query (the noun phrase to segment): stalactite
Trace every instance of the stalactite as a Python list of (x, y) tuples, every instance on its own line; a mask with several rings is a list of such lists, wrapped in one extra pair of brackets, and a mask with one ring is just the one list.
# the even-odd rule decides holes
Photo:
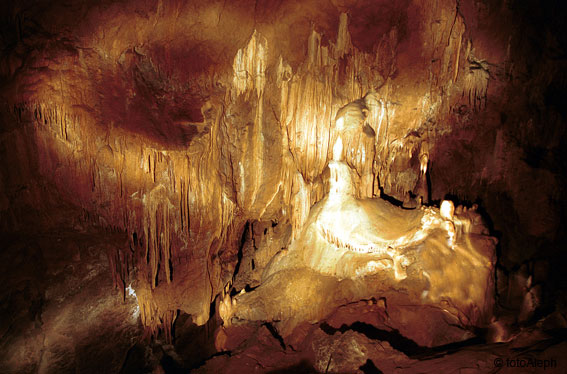
[[(71, 200), (110, 227), (126, 231), (131, 238), (136, 232), (135, 254), (131, 259), (124, 251), (109, 257), (115, 283), (121, 284), (130, 265), (138, 266), (138, 289), (148, 289), (140, 299), (143, 323), (154, 335), (162, 326), (167, 335), (174, 316), (171, 311), (177, 304), (161, 294), (169, 292), (169, 283), (177, 281), (179, 262), (188, 267), (204, 257), (208, 268), (213, 267), (211, 260), (226, 243), (232, 226), (237, 227), (242, 217), (262, 219), (274, 214), (292, 223), (294, 238), (298, 235), (309, 213), (311, 205), (324, 198), (324, 186), (321, 176), (329, 162), (336, 135), (333, 129), (338, 109), (364, 97), (367, 108), (366, 123), (375, 133), (375, 138), (369, 138), (361, 132), (344, 137), (346, 160), (357, 172), (356, 197), (373, 197), (385, 185), (393, 190), (411, 190), (390, 176), (396, 156), (415, 154), (414, 144), (404, 143), (405, 150), (396, 150), (394, 130), (397, 104), (391, 101), (391, 77), (396, 71), (398, 32), (394, 27), (382, 35), (377, 49), (370, 54), (357, 49), (351, 40), (347, 14), (341, 14), (335, 41), (328, 41), (313, 28), (305, 41), (308, 53), (303, 62), (291, 66), (285, 55), (269, 57), (269, 53), (285, 53), (256, 30), (237, 52), (232, 62), (232, 75), (223, 94), (214, 94), (202, 109), (203, 123), (198, 125), (207, 129), (184, 147), (163, 150), (163, 145), (121, 129), (120, 125), (99, 124), (85, 109), (39, 95), (30, 102), (22, 102), (11, 109), (20, 121), (32, 120), (33, 125), (33, 141), (37, 150), (40, 172), (55, 184)], [(476, 97), (486, 95), (486, 87), (480, 83), (487, 75), (477, 76), (476, 70), (457, 76), (461, 60), (473, 61), (471, 51), (460, 55), (464, 26), (459, 15), (452, 29), (445, 27), (442, 41), (435, 43), (435, 57), (442, 58), (441, 74), (466, 82), (464, 91)], [(251, 108), (246, 117), (229, 122), (243, 102)], [(281, 143), (268, 143), (266, 134), (277, 134), (277, 128), (268, 126), (280, 126)], [(219, 289), (207, 274), (204, 281), (214, 294)], [(282, 160), (279, 166), (265, 160), (270, 153)], [(422, 107), (435, 107), (436, 99), (432, 95)], [(208, 307), (210, 294), (198, 301)], [(272, 60), (276, 69), (267, 69)], [(270, 122), (272, 111), (277, 120)]]
[(263, 172), (255, 174), (245, 172), (245, 164), (249, 165), (253, 164), (258, 170), (262, 171), (264, 167), (263, 162), (263, 153), (265, 144), (263, 131), (264, 121), (264, 91), (266, 83), (266, 71), (268, 48), (267, 39), (255, 30), (246, 47), (238, 50), (233, 63), (233, 77), (231, 93), (231, 102), (227, 105), (233, 105), (242, 94), (247, 99), (254, 95), (254, 110), (253, 125), (251, 129), (251, 139), (243, 150), (244, 157), (239, 160), (236, 172), (240, 179), (239, 188), (237, 192), (237, 201), (246, 210), (252, 209), (258, 197), (259, 189), (263, 182)]
[(291, 218), (292, 222), (292, 235), (294, 238), (298, 237), (309, 214), (311, 203), (309, 191), (301, 173), (296, 173), (293, 180), (292, 185), (293, 197)]
[[(387, 130), (383, 123), (388, 121), (386, 100), (373, 91), (383, 86), (385, 79), (382, 72), (392, 73), (397, 42), (397, 34), (394, 30), (390, 32), (381, 50), (372, 55), (360, 51), (351, 45), (348, 29), (348, 18), (346, 14), (341, 14), (336, 42), (328, 47), (321, 45), (321, 36), (313, 29), (307, 41), (308, 52), (306, 62), (295, 73), (280, 56), (276, 74), (276, 83), (281, 92), (280, 119), (287, 132), (287, 141), (297, 169), (310, 184), (321, 173), (328, 162), (335, 136), (332, 131), (335, 114), (340, 107), (339, 102), (345, 103), (343, 98), (337, 99), (338, 87), (345, 87), (349, 95), (348, 100), (353, 101), (368, 93), (368, 110), (367, 123), (376, 134), (376, 141), (355, 135), (349, 138), (345, 147), (348, 162), (360, 172), (359, 196), (373, 197), (378, 191), (378, 169), (374, 166), (383, 162), (383, 158), (376, 160), (377, 154), (376, 149), (387, 149)], [(339, 72), (341, 63), (345, 65), (346, 75), (341, 78)], [(386, 63), (383, 58), (378, 56), (382, 51), (390, 55)], [(388, 69), (378, 69), (379, 64), (389, 65)], [(361, 75), (366, 79), (360, 80)], [(389, 114), (393, 117), (394, 111)]]
[(163, 331), (166, 342), (170, 344), (172, 343), (172, 329), (176, 316), (176, 311), (168, 310), (162, 311), (152, 296), (152, 291), (143, 287), (139, 287), (136, 291), (139, 305), (140, 307), (140, 315), (142, 324), (146, 329), (146, 337), (157, 337), (160, 331)]
[(233, 81), (234, 95), (238, 96), (249, 90), (255, 90), (258, 98), (262, 96), (266, 80), (265, 74), (267, 54), (267, 40), (255, 30), (248, 43), (246, 48), (238, 50), (233, 63), (234, 76)]
[(337, 39), (335, 47), (335, 54), (336, 58), (341, 58), (351, 50), (352, 46), (351, 41), (350, 34), (348, 30), (348, 17), (346, 13), (340, 13), (339, 24)]
[(463, 94), (467, 93), (469, 105), (472, 105), (474, 110), (480, 110), (483, 106), (483, 101), (486, 104), (489, 80), (490, 76), (488, 66), (485, 60), (477, 60), (469, 51), (468, 56), (469, 67), (465, 77)]
[[(67, 197), (89, 211), (93, 212), (92, 219), (98, 215), (103, 223), (113, 230), (122, 228), (131, 234), (137, 233), (136, 243), (132, 243), (143, 263), (138, 263), (139, 282), (142, 286), (146, 281), (149, 289), (156, 288), (159, 268), (168, 284), (176, 279), (173, 257), (174, 236), (187, 246), (187, 237), (193, 229), (199, 230), (202, 225), (230, 225), (235, 207), (226, 197), (219, 206), (218, 219), (214, 210), (205, 223), (198, 218), (202, 207), (209, 206), (214, 196), (210, 188), (214, 183), (209, 182), (210, 174), (196, 171), (199, 164), (215, 162), (209, 159), (201, 159), (195, 165), (189, 161), (192, 156), (183, 151), (172, 152), (167, 155), (148, 147), (125, 142), (123, 134), (117, 129), (118, 134), (105, 134), (90, 123), (79, 123), (83, 119), (65, 106), (46, 102), (16, 106), (14, 110), (23, 119), (28, 113), (33, 125), (33, 137), (41, 174), (54, 181)], [(128, 249), (108, 253), (113, 283), (123, 291), (129, 271), (136, 261)], [(147, 296), (140, 304), (144, 312), (143, 322), (155, 334), (160, 325), (168, 335), (173, 319), (171, 311), (158, 311)], [(108, 208), (96, 205), (96, 201), (112, 201)], [(52, 179), (54, 169), (62, 173), (63, 178)], [(178, 226), (176, 217), (182, 217), (182, 224)], [(143, 264), (148, 261), (147, 273)], [(178, 191), (173, 196), (169, 191)], [(65, 165), (63, 169), (55, 165)]]

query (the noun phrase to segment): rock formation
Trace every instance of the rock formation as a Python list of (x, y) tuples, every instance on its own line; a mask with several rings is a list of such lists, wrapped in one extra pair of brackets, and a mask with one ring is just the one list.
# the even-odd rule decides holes
[[(554, 3), (452, 0), (362, 1), (110, 1), (106, 2), (15, 1), (0, 5), (4, 27), (0, 32), (0, 238), (6, 271), (0, 344), (11, 348), (0, 356), (0, 372), (88, 372), (87, 357), (105, 357), (105, 372), (200, 370), (223, 370), (232, 365), (248, 365), (247, 357), (255, 357), (262, 371), (285, 368), (284, 353), (294, 348), (293, 363), (323, 372), (348, 372), (365, 369), (435, 372), (436, 365), (463, 368), (435, 358), (435, 352), (472, 341), (513, 341), (532, 328), (538, 332), (565, 328), (564, 252), (565, 170), (565, 37), (560, 33), (563, 10)], [(114, 348), (85, 348), (82, 338), (106, 343), (126, 331)], [(485, 368), (493, 362), (484, 346), (477, 352)], [(94, 331), (105, 321), (110, 330)], [(379, 364), (391, 357), (397, 365)]]

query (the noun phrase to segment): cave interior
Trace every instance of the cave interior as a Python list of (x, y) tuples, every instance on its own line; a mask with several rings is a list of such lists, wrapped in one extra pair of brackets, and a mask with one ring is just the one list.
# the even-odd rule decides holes
[(560, 0), (257, 0), (253, 1), (17, 0), (0, 4), (0, 285), (0, 373), (29, 373), (516, 373), (563, 372), (567, 366), (566, 188), (567, 166), (567, 33), (563, 30), (567, 13)]

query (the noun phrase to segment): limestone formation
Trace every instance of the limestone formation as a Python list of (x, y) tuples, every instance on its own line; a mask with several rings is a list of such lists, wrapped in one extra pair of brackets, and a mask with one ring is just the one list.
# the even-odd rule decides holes
[[(0, 265), (0, 372), (7, 373), (241, 371), (402, 372), (494, 371), (494, 357), (503, 357), (516, 344), (553, 339), (553, 333), (565, 329), (565, 179), (565, 39), (561, 25), (566, 13), (556, 3), (488, 0), (346, 0), (226, 1), (222, 0), (98, 1), (13, 0), (0, 3)], [(492, 341), (505, 343), (498, 347), (484, 344)]]

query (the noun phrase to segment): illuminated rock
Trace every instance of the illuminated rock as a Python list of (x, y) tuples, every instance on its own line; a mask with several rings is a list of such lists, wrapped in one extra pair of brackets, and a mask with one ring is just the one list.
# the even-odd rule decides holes
[(454, 218), (454, 214), (455, 210), (453, 202), (447, 200), (443, 200), (441, 204), (440, 209), (441, 217), (447, 220), (451, 220)]
[[(486, 326), (493, 302), (494, 234), (502, 235), (498, 272), (498, 312), (518, 311), (505, 324), (531, 324), (555, 305), (548, 286), (562, 277), (564, 169), (562, 162), (564, 115), (562, 108), (564, 39), (552, 32), (558, 22), (529, 23), (532, 17), (554, 13), (547, 4), (532, 13), (529, 8), (466, 0), (391, 2), (369, 1), (325, 2), (311, 0), (278, 2), (237, 1), (83, 2), (65, 7), (45, 0), (34, 0), (30, 7), (17, 0), (0, 5), (5, 26), (1, 33), (0, 80), (0, 227), (3, 235), (44, 233), (65, 229), (122, 236), (102, 252), (120, 299), (134, 291), (138, 306), (124, 315), (138, 317), (148, 336), (172, 341), (172, 327), (180, 314), (207, 330), (223, 319), (227, 335), (218, 334), (218, 348), (231, 350), (229, 324), (239, 318), (266, 323), (277, 320), (277, 329), (296, 338), (293, 326), (323, 319), (345, 303), (382, 303), (379, 313), (391, 317), (387, 324), (424, 346), (465, 339), (472, 332), (454, 327)], [(504, 319), (494, 320), (495, 340), (508, 341)], [(5, 309), (1, 331), (12, 334), (19, 329), (11, 324), (11, 309)], [(69, 223), (58, 225), (69, 204), (80, 213)], [(83, 261), (84, 253), (62, 250), (67, 261)], [(26, 286), (13, 291), (8, 286), (1, 299), (8, 302)], [(428, 203), (453, 196), (438, 209)], [(9, 274), (19, 269), (6, 254)], [(317, 366), (322, 369), (327, 355), (318, 355)], [(468, 209), (456, 202), (480, 202)], [(24, 303), (19, 311), (38, 310)], [(61, 263), (62, 274), (73, 273)]]
[[(371, 298), (385, 298), (392, 307), (402, 300), (413, 305), (431, 305), (444, 310), (465, 327), (486, 326), (491, 317), (493, 302), (493, 278), (496, 240), (491, 237), (473, 233), (470, 229), (470, 218), (442, 212), (452, 202), (444, 201), (441, 210), (430, 206), (414, 210), (404, 210), (380, 199), (359, 199), (355, 198), (350, 168), (344, 162), (330, 161), (330, 193), (312, 208), (301, 235), (291, 243), (288, 251), (275, 256), (264, 273), (262, 283), (254, 292), (235, 297), (236, 304), (231, 315), (232, 320), (264, 320), (277, 321), (285, 335), (290, 334), (295, 326), (302, 321), (319, 322), (340, 304)], [(430, 331), (426, 334), (436, 335), (440, 331)], [(456, 237), (456, 226), (460, 233)]]

